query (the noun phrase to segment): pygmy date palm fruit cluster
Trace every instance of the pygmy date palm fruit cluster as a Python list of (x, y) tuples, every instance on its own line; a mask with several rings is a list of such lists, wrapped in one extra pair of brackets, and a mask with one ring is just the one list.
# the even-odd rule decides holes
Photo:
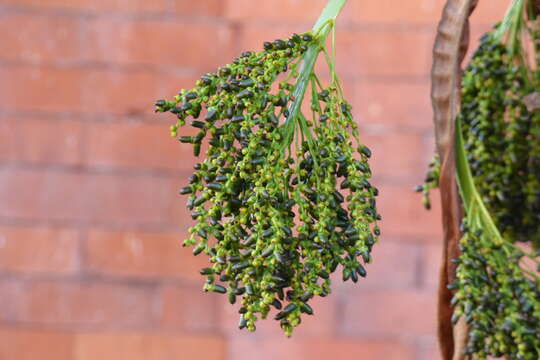
[[(324, 87), (312, 70), (315, 56), (324, 49), (323, 39), (315, 33), (304, 33), (287, 39), (264, 43), (264, 50), (259, 52), (244, 52), (230, 64), (202, 77), (192, 90), (183, 90), (172, 100), (159, 100), (156, 104), (158, 112), (170, 112), (178, 118), (177, 124), (171, 127), (172, 136), (193, 147), (195, 157), (205, 149), (204, 158), (197, 164), (188, 185), (179, 191), (189, 196), (187, 206), (197, 224), (189, 229), (190, 235), (183, 245), (194, 246), (194, 255), (207, 254), (212, 265), (200, 271), (207, 279), (203, 290), (226, 294), (230, 303), (240, 302), (240, 327), (253, 331), (257, 318), (266, 318), (272, 309), (286, 335), (290, 336), (294, 327), (300, 324), (302, 314), (314, 314), (309, 301), (316, 296), (326, 297), (331, 291), (330, 275), (340, 267), (343, 279), (355, 282), (366, 275), (365, 264), (371, 261), (370, 253), (381, 232), (375, 222), (380, 218), (376, 208), (377, 189), (370, 184), (371, 171), (368, 162), (372, 152), (358, 141), (358, 130), (351, 113), (351, 106), (343, 99), (339, 82), (335, 76), (329, 86)], [(300, 106), (307, 87), (311, 90), (310, 114), (305, 114)], [(187, 123), (197, 129), (195, 136), (182, 135), (181, 127)]]
[(503, 44), (491, 33), (482, 38), (480, 46), (470, 64), (463, 79), (462, 90), (462, 110), (460, 114), (464, 144), (469, 164), (478, 190), (491, 215), (496, 219), (497, 227), (504, 237), (516, 241), (530, 242), (540, 245), (540, 132), (540, 113), (536, 111), (530, 112), (524, 104), (524, 98), (534, 90), (533, 84), (528, 81), (526, 72), (508, 53), (507, 47)]
[[(454, 323), (463, 316), (469, 328), (469, 334), (466, 352), (473, 359), (484, 359), (503, 356), (509, 359), (538, 359), (540, 355), (540, 301), (539, 252), (529, 250), (538, 248), (540, 236), (540, 113), (538, 109), (528, 109), (523, 100), (538, 88), (540, 77), (539, 67), (529, 68), (501, 38), (500, 25), (495, 31), (484, 35), (463, 77), (461, 110), (456, 119), (456, 153), (457, 177), (465, 215), (461, 230), (463, 234), (460, 244), (460, 257), (454, 260), (457, 264), (456, 281), (448, 286), (455, 291), (451, 304), (455, 306)], [(434, 163), (429, 172), (426, 183), (417, 189), (425, 193), (437, 186), (438, 163)], [(537, 43), (540, 39), (533, 31), (533, 40)]]
[(540, 282), (533, 270), (527, 270), (527, 262), (534, 264), (535, 258), (538, 254), (529, 254), (486, 229), (486, 225), (472, 217), (462, 223), (463, 236), (460, 244), (461, 256), (454, 261), (458, 264), (455, 282), (448, 287), (456, 292), (451, 302), (455, 307), (452, 321), (457, 322), (460, 317), (464, 317), (469, 327), (469, 334), (466, 352), (473, 359), (486, 359), (490, 357), (505, 357), (509, 359), (538, 359), (540, 348)]
[[(514, 241), (529, 242), (540, 246), (540, 111), (528, 111), (523, 99), (534, 90), (534, 84), (527, 80), (527, 72), (508, 53), (507, 47), (492, 32), (483, 36), (481, 42), (464, 74), (462, 82), (462, 109), (458, 116), (462, 126), (462, 132), (469, 165), (477, 188), (503, 236)], [(429, 191), (438, 186), (439, 163), (436, 158), (430, 165), (425, 184), (417, 187), (417, 191), (424, 193), (424, 204), (429, 207)], [(540, 71), (534, 75), (540, 77)]]

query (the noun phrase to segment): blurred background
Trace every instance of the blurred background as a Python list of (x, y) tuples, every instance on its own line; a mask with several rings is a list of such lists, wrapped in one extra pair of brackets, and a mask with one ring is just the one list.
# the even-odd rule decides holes
[[(203, 360), (290, 359), (439, 360), (435, 334), (436, 290), (441, 249), (440, 218), (437, 192), (432, 212), (425, 212), (412, 186), (421, 183), (433, 150), (429, 79), (431, 48), (443, 0), (350, 0), (339, 19), (337, 47), (338, 67), (365, 143), (373, 149), (374, 184), (381, 189), (382, 241), (374, 250), (374, 263), (368, 267), (368, 278), (355, 285), (335, 282), (333, 295), (314, 303), (315, 315), (304, 321), (291, 339), (285, 339), (275, 321), (261, 321), (255, 334), (237, 330), (237, 313), (222, 295), (204, 294), (198, 270), (205, 262), (179, 246), (192, 221), (176, 191), (185, 184), (194, 162), (190, 149), (169, 137), (170, 116), (153, 114), (153, 102), (160, 97), (172, 98), (180, 88), (190, 87), (198, 77), (246, 50), (260, 50), (263, 42), (310, 29), (326, 0), (0, 0), (0, 360), (149, 360), (198, 359)], [(473, 18), (473, 39), (502, 17), (509, 1), (483, 1)]]

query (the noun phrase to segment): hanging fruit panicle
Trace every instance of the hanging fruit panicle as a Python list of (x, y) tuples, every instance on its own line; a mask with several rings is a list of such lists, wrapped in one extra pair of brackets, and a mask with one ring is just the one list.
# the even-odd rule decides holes
[[(456, 119), (456, 152), (457, 178), (465, 215), (461, 229), (463, 236), (460, 242), (460, 257), (454, 260), (457, 264), (456, 281), (448, 287), (456, 292), (451, 304), (455, 307), (453, 322), (464, 316), (470, 330), (466, 352), (473, 359), (505, 356), (510, 359), (538, 359), (540, 354), (540, 278), (534, 266), (540, 266), (540, 252), (533, 252), (516, 243), (526, 243), (536, 249), (540, 244), (540, 132), (540, 110), (527, 108), (524, 100), (540, 86), (540, 57), (535, 57), (537, 64), (530, 65), (525, 46), (521, 43), (527, 37), (533, 40), (538, 54), (540, 36), (524, 18), (525, 1), (519, 0), (514, 2), (504, 22), (496, 26), (494, 31), (484, 35), (463, 76), (461, 95), (461, 110)], [(426, 196), (437, 184), (437, 179), (431, 175), (438, 173), (440, 165), (431, 166), (425, 185), (418, 187)]]
[(527, 271), (524, 259), (531, 261), (540, 254), (526, 254), (519, 248), (489, 233), (483, 223), (472, 216), (462, 223), (463, 237), (460, 244), (461, 256), (454, 261), (458, 264), (455, 282), (448, 287), (456, 292), (451, 302), (455, 309), (452, 320), (456, 323), (460, 317), (464, 317), (469, 327), (469, 335), (466, 351), (473, 359), (486, 359), (490, 356), (498, 358), (504, 356), (510, 359), (538, 359), (540, 346), (540, 288), (538, 279), (533, 269)]
[[(175, 113), (179, 122), (170, 128), (172, 135), (193, 146), (195, 157), (207, 147), (201, 162), (197, 164), (187, 186), (179, 192), (189, 196), (187, 206), (196, 222), (184, 244), (194, 247), (193, 254), (207, 254), (212, 265), (200, 271), (207, 279), (203, 290), (226, 294), (231, 304), (240, 303), (240, 327), (253, 331), (258, 318), (266, 318), (274, 307), (277, 311), (275, 318), (289, 337), (301, 320), (301, 314), (314, 314), (309, 302), (315, 296), (327, 296), (331, 291), (330, 275), (341, 267), (343, 279), (355, 282), (366, 275), (365, 264), (371, 261), (371, 250), (381, 232), (375, 222), (381, 218), (376, 209), (377, 189), (370, 184), (371, 171), (368, 162), (372, 152), (358, 141), (358, 130), (351, 113), (351, 106), (344, 100), (337, 76), (333, 75), (329, 86), (324, 87), (312, 70), (317, 54), (325, 49), (325, 34), (313, 32), (265, 43), (262, 52), (245, 52), (231, 64), (201, 78), (194, 89), (181, 91), (174, 99), (156, 101), (157, 111)], [(307, 87), (311, 89), (310, 115), (304, 113), (300, 105)], [(187, 123), (199, 130), (195, 136), (181, 135), (181, 127)]]
[(529, 175), (540, 171), (540, 162), (530, 161), (534, 151), (533, 147), (538, 146), (540, 139), (531, 131), (540, 124), (540, 113), (530, 113), (522, 101), (533, 90), (524, 68), (513, 61), (505, 46), (492, 34), (487, 34), (483, 38), (463, 78), (462, 93), (463, 110), (459, 115), (463, 130), (464, 144), (472, 174), (479, 192), (491, 215), (496, 219), (499, 230), (505, 237), (518, 241), (537, 242), (540, 238), (540, 190), (538, 179)]
[(465, 213), (462, 229), (463, 235), (460, 244), (461, 256), (454, 261), (458, 264), (455, 283), (450, 286), (456, 290), (453, 300), (455, 306), (454, 321), (463, 315), (469, 327), (469, 336), (466, 351), (474, 359), (505, 356), (514, 359), (537, 359), (540, 346), (540, 278), (528, 262), (538, 264), (538, 254), (530, 253), (513, 243), (520, 241), (538, 243), (539, 211), (527, 198), (531, 195), (537, 196), (539, 188), (533, 185), (536, 194), (527, 194), (531, 186), (529, 174), (537, 170), (538, 164), (530, 161), (540, 139), (530, 131), (540, 122), (539, 113), (529, 113), (522, 101), (534, 89), (524, 64), (514, 61), (512, 54), (501, 42), (497, 31), (483, 36), (481, 43), (464, 75), (462, 87), (462, 110), (456, 119), (458, 140), (456, 145), (458, 177)]
[[(522, 99), (535, 90), (527, 78), (527, 71), (513, 60), (504, 44), (499, 41), (495, 33), (488, 33), (482, 37), (480, 44), (463, 76), (462, 87), (462, 109), (458, 116), (462, 124), (464, 143), (470, 167), (478, 190), (504, 236), (514, 240), (537, 243), (540, 241), (540, 190), (538, 176), (540, 172), (539, 150), (540, 146), (540, 139), (537, 131), (540, 126), (540, 112), (529, 112)], [(427, 174), (425, 184), (418, 186), (416, 190), (424, 193), (424, 204), (429, 204), (429, 192), (438, 186), (439, 162), (436, 156)]]

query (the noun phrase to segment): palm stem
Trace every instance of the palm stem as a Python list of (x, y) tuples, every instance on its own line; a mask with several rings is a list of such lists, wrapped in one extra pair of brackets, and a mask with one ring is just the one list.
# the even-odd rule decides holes
[[(345, 4), (347, 0), (329, 0), (327, 4), (312, 29), (313, 35), (317, 39), (310, 45), (303, 58), (303, 61), (300, 69), (298, 78), (292, 93), (294, 98), (289, 108), (289, 116), (285, 123), (285, 129), (291, 129), (290, 123), (296, 121), (302, 104), (305, 93), (313, 73), (314, 66), (330, 31), (333, 28), (335, 20)], [(285, 146), (289, 146), (293, 139), (294, 134), (286, 134)]]

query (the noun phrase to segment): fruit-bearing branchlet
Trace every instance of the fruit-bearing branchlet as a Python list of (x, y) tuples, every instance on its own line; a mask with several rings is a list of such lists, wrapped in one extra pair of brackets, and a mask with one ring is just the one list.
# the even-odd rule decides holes
[[(448, 287), (455, 292), (451, 303), (455, 308), (453, 321), (464, 318), (470, 329), (466, 351), (473, 360), (505, 356), (510, 359), (538, 359), (540, 344), (540, 279), (534, 265), (539, 263), (540, 252), (532, 253), (516, 243), (525, 242), (538, 248), (540, 236), (540, 189), (539, 185), (540, 165), (540, 112), (528, 110), (522, 100), (540, 84), (540, 71), (535, 67), (532, 78), (526, 66), (511, 55), (506, 45), (492, 32), (484, 36), (463, 76), (461, 96), (461, 110), (456, 119), (464, 152), (478, 198), (467, 205), (461, 188), (465, 215), (461, 229), (460, 256), (454, 260), (457, 264), (456, 280)], [(416, 188), (427, 196), (430, 189), (438, 186), (439, 162), (433, 161), (425, 184)], [(492, 218), (496, 228), (492, 229), (485, 216)], [(489, 214), (480, 215), (483, 205)]]
[[(540, 163), (540, 111), (529, 112), (522, 99), (534, 90), (534, 86), (528, 81), (526, 71), (508, 54), (506, 46), (495, 38), (493, 33), (488, 33), (482, 38), (481, 42), (464, 74), (462, 82), (462, 100), (461, 111), (458, 115), (462, 125), (462, 133), (470, 167), (475, 180), (476, 186), (502, 234), (513, 241), (530, 242), (540, 246)], [(436, 160), (430, 167), (425, 184), (416, 188), (427, 197), (430, 190), (438, 186), (439, 165)], [(536, 76), (540, 77), (540, 72), (536, 72)]]
[[(368, 162), (372, 152), (358, 141), (358, 130), (351, 113), (351, 106), (344, 100), (338, 81), (324, 87), (314, 74), (310, 75), (311, 98), (309, 114), (300, 111), (292, 115), (291, 104), (297, 101), (294, 91), (303, 56), (310, 46), (322, 46), (314, 34), (307, 33), (265, 43), (261, 52), (244, 52), (230, 64), (202, 77), (194, 89), (181, 91), (173, 100), (160, 100), (156, 102), (157, 111), (174, 113), (179, 121), (171, 128), (171, 134), (183, 143), (192, 145), (195, 156), (204, 155), (180, 193), (189, 196), (187, 206), (196, 222), (184, 244), (194, 247), (194, 255), (207, 254), (211, 264), (200, 272), (207, 278), (203, 290), (225, 294), (231, 304), (240, 303), (240, 327), (254, 331), (256, 319), (268, 317), (272, 308), (287, 336), (301, 321), (301, 316), (314, 314), (309, 301), (316, 296), (325, 297), (331, 293), (330, 276), (340, 267), (343, 279), (355, 282), (366, 275), (365, 264), (371, 261), (371, 251), (380, 234), (376, 221), (381, 218), (376, 209), (377, 189), (370, 184), (371, 171)], [(186, 123), (193, 127), (192, 132), (180, 130)]]
[(469, 327), (469, 336), (466, 351), (474, 359), (483, 359), (506, 356), (510, 359), (523, 359), (532, 360), (537, 358), (540, 347), (540, 286), (533, 274), (524, 270), (520, 264), (525, 258), (524, 252), (505, 243), (496, 241), (487, 234), (474, 222), (465, 220), (462, 225), (463, 237), (460, 244), (461, 256), (455, 260), (457, 267), (456, 281), (448, 287), (456, 291), (451, 303), (456, 306), (452, 321), (457, 322), (460, 317), (464, 317)]

